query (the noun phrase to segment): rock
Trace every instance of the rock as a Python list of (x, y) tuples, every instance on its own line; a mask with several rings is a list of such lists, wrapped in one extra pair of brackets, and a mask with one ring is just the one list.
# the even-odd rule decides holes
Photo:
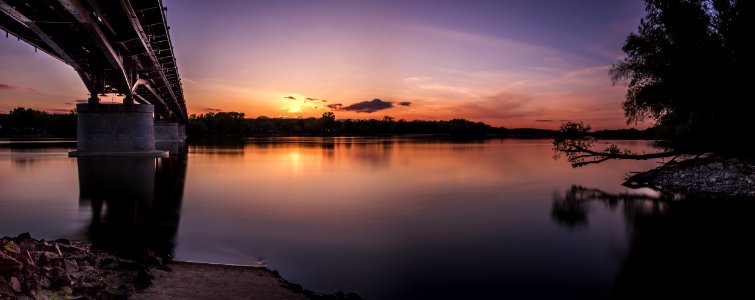
[(58, 244), (53, 244), (53, 246), (51, 250), (51, 252), (55, 253), (60, 256), (63, 256), (63, 254), (59, 247), (58, 248)]
[(715, 169), (722, 169), (723, 167), (723, 163), (719, 162), (715, 162), (707, 165), (708, 168)]
[(93, 273), (97, 270), (94, 267), (87, 265), (80, 267), (81, 272), (86, 273)]
[(47, 277), (43, 276), (42, 275), (40, 280), (39, 278), (38, 285), (43, 288), (48, 289), (50, 288), (51, 284), (50, 280)]
[(119, 265), (117, 260), (115, 258), (111, 257), (104, 257), (99, 260), (98, 264), (97, 264), (99, 268), (113, 270), (118, 269)]
[(0, 299), (15, 299), (15, 297), (14, 293), (2, 277), (0, 277)]
[(735, 171), (731, 171), (733, 172), (725, 172), (724, 174), (724, 178), (731, 179), (736, 178), (740, 178), (742, 177), (741, 174)]
[(146, 253), (146, 258), (144, 258), (144, 261), (149, 265), (155, 266), (159, 266), (163, 264), (162, 258), (161, 258), (154, 252), (150, 250), (149, 249)]
[(102, 299), (125, 299), (136, 290), (146, 287), (151, 280), (148, 270), (154, 265), (162, 265), (161, 257), (152, 252), (148, 252), (145, 258), (136, 261), (123, 259), (101, 251), (92, 251), (89, 244), (64, 240), (47, 241), (34, 239), (28, 234), (22, 234), (15, 238), (0, 238), (0, 300), (11, 299)]
[[(35, 293), (35, 295), (33, 299), (44, 300), (51, 300), (53, 297), (51, 292), (47, 291), (42, 291), (38, 293)], [(59, 297), (54, 297), (55, 299), (59, 299)]]
[(61, 290), (64, 294), (64, 296), (69, 296), (66, 298), (70, 298), (70, 295), (72, 295), (73, 291), (71, 287), (70, 286), (66, 286), (61, 289)]
[(1, 251), (0, 252), (0, 273), (13, 272), (15, 272), (20, 271), (23, 266), (23, 264), (14, 258), (8, 255)]
[(14, 238), (18, 241), (32, 240), (30, 233), (26, 232), (21, 234), (20, 234)]
[(63, 254), (57, 244), (58, 243), (50, 243), (46, 241), (43, 240), (41, 250), (48, 252), (53, 253), (59, 256), (62, 256)]
[(15, 292), (18, 293), (22, 292), (21, 291), (21, 285), (17, 277), (11, 277), (9, 283), (10, 288)]
[(27, 268), (32, 268), (36, 270), (37, 266), (34, 260), (31, 259), (27, 257), (24, 257), (21, 259), (25, 260), (24, 262)]
[(51, 278), (51, 289), (55, 290), (59, 290), (63, 288), (63, 287), (70, 286), (74, 283), (68, 275), (64, 275), (56, 278)]
[(717, 179), (715, 176), (711, 176), (710, 178), (709, 176), (708, 182), (713, 183), (714, 183), (718, 180)]
[(63, 253), (67, 255), (73, 255), (84, 256), (82, 252), (83, 252), (87, 251), (83, 249), (73, 245), (60, 244), (58, 245), (59, 249)]
[(19, 246), (15, 243), (12, 241), (10, 240), (6, 243), (4, 243), (4, 247), (3, 248), (6, 253), (9, 253), (20, 254), (21, 250)]
[(79, 267), (76, 261), (72, 259), (64, 259), (65, 270), (69, 273), (77, 272), (79, 271)]
[(58, 254), (50, 251), (44, 251), (42, 254), (48, 262), (50, 262), (54, 260), (62, 258), (60, 257), (62, 256)]
[(16, 299), (15, 295), (13, 295), (13, 292), (7, 284), (0, 284), (0, 299)]

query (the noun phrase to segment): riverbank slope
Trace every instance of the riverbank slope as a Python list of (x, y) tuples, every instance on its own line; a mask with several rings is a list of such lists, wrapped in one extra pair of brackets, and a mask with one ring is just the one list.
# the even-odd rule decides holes
[(638, 173), (629, 177), (623, 185), (631, 187), (650, 187), (658, 190), (677, 193), (694, 194), (703, 195), (714, 198), (745, 198), (755, 200), (755, 164), (744, 160), (713, 155), (703, 155), (703, 156), (672, 161), (652, 170)]

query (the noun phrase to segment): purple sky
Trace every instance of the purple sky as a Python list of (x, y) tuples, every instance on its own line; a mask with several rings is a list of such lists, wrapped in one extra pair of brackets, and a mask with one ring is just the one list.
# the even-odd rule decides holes
[[(607, 75), (608, 68), (621, 54), (620, 48), (627, 34), (636, 29), (643, 12), (643, 3), (638, 0), (569, 1), (547, 0), (523, 1), (409, 1), (326, 0), (270, 1), (206, 1), (164, 0), (180, 72), (190, 113), (197, 114), (215, 110), (244, 112), (248, 116), (318, 116), (334, 107), (360, 107), (374, 103), (381, 104), (372, 110), (335, 110), (338, 118), (380, 118), (388, 114), (398, 119), (436, 119), (465, 118), (498, 126), (555, 128), (564, 120), (583, 120), (598, 128), (622, 128), (626, 126), (620, 106), (625, 90), (623, 86), (613, 87)], [(71, 110), (75, 100), (87, 98), (85, 87), (71, 68), (11, 37), (0, 42), (0, 110), (6, 111), (20, 105), (55, 111)]]

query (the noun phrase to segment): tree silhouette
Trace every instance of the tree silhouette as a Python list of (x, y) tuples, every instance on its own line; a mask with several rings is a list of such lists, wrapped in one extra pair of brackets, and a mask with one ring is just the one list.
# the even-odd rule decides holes
[(651, 120), (656, 122), (662, 137), (673, 149), (690, 153), (708, 151), (740, 154), (749, 150), (737, 136), (739, 132), (751, 132), (755, 126), (749, 119), (751, 114), (749, 107), (752, 97), (749, 92), (749, 85), (753, 80), (753, 49), (751, 41), (753, 24), (753, 1), (733, 0), (646, 0), (646, 15), (642, 18), (638, 31), (629, 35), (623, 48), (626, 57), (615, 63), (609, 73), (614, 83), (626, 83), (628, 88), (623, 107), (628, 123)]
[(604, 150), (597, 151), (590, 148), (594, 143), (587, 125), (568, 122), (563, 125), (559, 134), (554, 140), (555, 158), (565, 153), (568, 160), (574, 167), (604, 161), (611, 158), (628, 159), (650, 159), (681, 154), (697, 154), (708, 152), (746, 157), (752, 157), (749, 140), (740, 135), (755, 131), (755, 122), (751, 121), (751, 97), (748, 85), (753, 81), (753, 48), (750, 39), (755, 18), (753, 14), (753, 1), (733, 0), (645, 0), (646, 14), (641, 20), (638, 31), (627, 36), (623, 51), (627, 55), (614, 64), (609, 73), (614, 84), (625, 83), (628, 87), (623, 107), (628, 124), (649, 120), (656, 124), (653, 132), (668, 151), (649, 154), (635, 154), (612, 145)]
[(71, 137), (76, 136), (76, 125), (77, 115), (73, 110), (66, 114), (53, 114), (43, 111), (37, 110), (30, 108), (18, 107), (13, 109), (7, 114), (0, 113), (0, 136), (62, 136)]
[(336, 123), (336, 117), (334, 113), (330, 111), (326, 112), (324, 112), (320, 118), (323, 129), (329, 130), (334, 128)]

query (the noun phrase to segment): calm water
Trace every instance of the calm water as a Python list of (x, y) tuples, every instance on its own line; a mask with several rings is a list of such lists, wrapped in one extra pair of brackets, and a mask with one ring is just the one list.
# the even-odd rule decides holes
[[(354, 291), (369, 299), (397, 299), (604, 298), (617, 295), (640, 296), (744, 292), (752, 294), (754, 247), (749, 243), (755, 230), (755, 205), (749, 202), (666, 197), (649, 190), (629, 190), (620, 185), (626, 174), (655, 167), (658, 161), (612, 161), (573, 170), (564, 160), (553, 160), (550, 140), (491, 140), (472, 142), (353, 138), (282, 138), (249, 140), (236, 143), (190, 145), (187, 155), (161, 159), (78, 159), (66, 157), (74, 143), (20, 143), (0, 141), (0, 235), (13, 235), (28, 231), (35, 237), (84, 239), (115, 249), (150, 247), (184, 260), (240, 264), (266, 264), (289, 280), (319, 292)], [(621, 142), (638, 150), (653, 151), (646, 141)]]

